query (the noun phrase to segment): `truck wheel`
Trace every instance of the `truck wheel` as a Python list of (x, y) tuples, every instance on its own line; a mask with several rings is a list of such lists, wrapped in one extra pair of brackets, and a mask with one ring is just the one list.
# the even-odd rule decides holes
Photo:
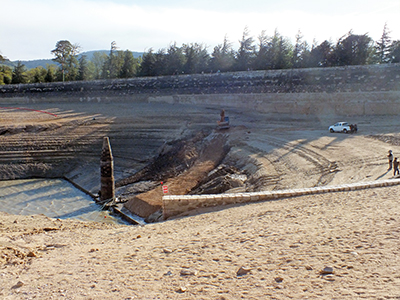
[(334, 133), (334, 131), (331, 127), (330, 132), (333, 133)]
[(348, 132), (347, 129), (343, 129), (343, 132), (346, 133)]

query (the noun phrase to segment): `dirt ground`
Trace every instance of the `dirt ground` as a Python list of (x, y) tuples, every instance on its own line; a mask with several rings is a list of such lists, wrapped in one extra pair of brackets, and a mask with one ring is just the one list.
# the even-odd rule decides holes
[[(0, 297), (4, 299), (305, 299), (400, 299), (399, 240), (400, 209), (398, 203), (400, 186), (299, 197), (275, 201), (192, 212), (173, 220), (141, 226), (130, 226), (55, 220), (42, 216), (18, 216), (0, 213)], [(246, 190), (270, 190), (342, 184), (393, 178), (392, 171), (387, 171), (387, 153), (390, 148), (396, 157), (400, 152), (398, 117), (360, 116), (351, 118), (272, 116), (226, 109), (232, 124), (230, 129), (223, 132), (231, 148), (225, 160), (242, 168), (248, 175)], [(2, 163), (6, 165), (8, 155), (17, 160), (21, 153), (29, 153), (30, 147), (41, 155), (46, 145), (50, 158), (53, 152), (62, 153), (62, 160), (77, 149), (90, 160), (98, 162), (98, 156), (91, 153), (105, 134), (111, 136), (118, 178), (130, 176), (149, 161), (164, 141), (206, 128), (212, 130), (220, 112), (214, 108), (164, 106), (156, 109), (145, 106), (138, 108), (121, 104), (117, 107), (110, 106), (105, 110), (98, 106), (81, 104), (77, 107), (63, 106), (40, 108), (58, 116), (27, 110), (0, 110)], [(359, 132), (355, 134), (328, 133), (327, 127), (338, 121), (347, 121), (358, 124)], [(91, 164), (86, 166), (87, 172), (79, 171), (73, 176), (80, 184), (96, 190)], [(158, 113), (163, 117), (150, 118)]]

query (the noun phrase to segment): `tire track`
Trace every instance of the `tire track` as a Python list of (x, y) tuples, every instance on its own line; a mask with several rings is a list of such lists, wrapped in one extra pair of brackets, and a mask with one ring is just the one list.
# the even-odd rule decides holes
[[(269, 135), (265, 135), (263, 139), (264, 140), (258, 139), (258, 142), (267, 144), (276, 147), (274, 150), (269, 153), (264, 153), (263, 157), (269, 161), (278, 175), (270, 178), (264, 177), (261, 181), (266, 181), (270, 180), (267, 185), (275, 185), (275, 189), (280, 189), (291, 188), (293, 181), (289, 178), (291, 174), (295, 174), (298, 176), (316, 176), (315, 184), (312, 186), (319, 186), (328, 185), (333, 180), (335, 173), (340, 171), (336, 161), (331, 161), (327, 158), (316, 151), (311, 149), (303, 143), (299, 142), (293, 145), (294, 142)], [(305, 160), (313, 166), (310, 170), (305, 170), (297, 169), (297, 165), (292, 163), (298, 160), (291, 158), (291, 155), (295, 155)], [(253, 152), (261, 151), (257, 147), (247, 144), (248, 147), (253, 148)]]

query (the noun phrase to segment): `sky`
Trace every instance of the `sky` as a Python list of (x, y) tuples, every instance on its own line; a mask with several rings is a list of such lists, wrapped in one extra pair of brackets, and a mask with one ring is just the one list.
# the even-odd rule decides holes
[(165, 1), (155, 0), (0, 0), (0, 54), (13, 61), (20, 60), (49, 59), (54, 58), (51, 52), (59, 40), (66, 40), (81, 46), (81, 52), (97, 50), (109, 50), (114, 40), (119, 49), (141, 52), (166, 48), (175, 43), (179, 47), (185, 44), (196, 43), (205, 45), (211, 54), (215, 46), (223, 43), (225, 36), (236, 51), (246, 27), (257, 45), (259, 35), (264, 31), (266, 35), (272, 36), (276, 30), (279, 34), (289, 39), (294, 45), (296, 34), (300, 31), (304, 40), (311, 45), (315, 42), (319, 44), (326, 40), (334, 42), (351, 30), (355, 34), (367, 34), (375, 41), (379, 41), (386, 23), (392, 40), (400, 40), (400, 0), (262, 0), (171, 0)]

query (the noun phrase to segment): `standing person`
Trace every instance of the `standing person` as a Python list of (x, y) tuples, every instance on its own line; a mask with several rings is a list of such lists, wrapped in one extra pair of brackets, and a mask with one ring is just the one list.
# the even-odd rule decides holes
[(225, 111), (226, 110), (222, 109), (220, 115), (221, 117), (220, 122), (224, 122), (225, 120)]
[(399, 160), (398, 162), (397, 158), (398, 157), (394, 158), (393, 164), (394, 174), (393, 176), (395, 176), (397, 172), (397, 176), (398, 175), (400, 175), (399, 168), (398, 170), (399, 164)]
[(388, 170), (391, 170), (392, 168), (393, 161), (393, 157), (392, 150), (389, 150), (389, 154), (387, 155), (389, 163), (389, 167)]

